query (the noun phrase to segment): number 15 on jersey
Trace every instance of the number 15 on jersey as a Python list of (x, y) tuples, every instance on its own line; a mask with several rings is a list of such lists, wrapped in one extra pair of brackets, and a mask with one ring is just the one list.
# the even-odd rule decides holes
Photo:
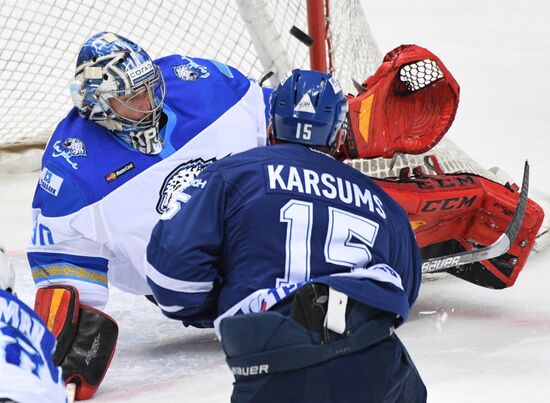
[[(347, 267), (352, 271), (357, 268), (364, 268), (372, 261), (371, 249), (374, 245), (379, 229), (379, 224), (373, 220), (333, 207), (327, 207), (329, 219), (323, 253), (326, 262)], [(285, 252), (285, 277), (277, 279), (276, 287), (307, 281), (311, 275), (311, 236), (313, 225), (313, 203), (299, 200), (291, 199), (280, 209), (280, 222), (287, 225)]]

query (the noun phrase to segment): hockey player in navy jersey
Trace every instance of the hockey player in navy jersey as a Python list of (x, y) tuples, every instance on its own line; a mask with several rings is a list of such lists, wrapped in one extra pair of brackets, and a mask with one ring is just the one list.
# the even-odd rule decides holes
[(417, 295), (421, 280), (421, 262), (418, 248), (406, 214), (380, 187), (360, 172), (332, 158), (345, 136), (346, 100), (337, 81), (330, 75), (294, 69), (271, 95), (271, 124), (268, 132), (273, 146), (246, 151), (213, 164), (197, 177), (179, 198), (179, 205), (164, 214), (154, 229), (147, 250), (149, 283), (163, 314), (191, 325), (216, 327), (235, 380), (232, 402), (377, 402), (426, 402), (426, 389), (409, 355), (393, 330), (406, 320)]
[[(46, 147), (42, 162), (42, 171), (33, 201), (34, 231), (27, 253), (35, 283), (40, 289), (36, 299), (37, 309), (48, 323), (56, 323), (55, 334), (59, 341), (56, 357), (64, 368), (65, 381), (77, 383), (77, 399), (89, 398), (95, 393), (113, 356), (117, 337), (117, 323), (101, 311), (108, 301), (108, 285), (139, 295), (151, 295), (144, 268), (146, 246), (152, 229), (160, 215), (172, 209), (182, 190), (209, 164), (228, 155), (266, 144), (265, 106), (262, 89), (237, 70), (217, 61), (174, 55), (153, 61), (145, 51), (133, 42), (113, 33), (101, 32), (86, 41), (79, 52), (74, 80), (70, 85), (71, 96), (75, 106), (59, 124)], [(95, 366), (84, 362), (87, 352), (97, 351)], [(83, 354), (80, 358), (72, 356), (77, 346)], [(96, 336), (101, 333), (101, 342), (97, 343)], [(75, 317), (66, 316), (74, 311)]]
[(21, 403), (63, 403), (67, 401), (67, 397), (61, 371), (53, 362), (52, 356), (56, 342), (55, 338), (38, 315), (29, 307), (13, 294), (15, 275), (13, 268), (5, 256), (4, 252), (0, 247), (0, 401), (11, 401)]

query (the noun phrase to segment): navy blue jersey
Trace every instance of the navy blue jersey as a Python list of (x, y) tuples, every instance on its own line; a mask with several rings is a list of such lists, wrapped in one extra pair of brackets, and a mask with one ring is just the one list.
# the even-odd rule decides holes
[(250, 150), (224, 159), (208, 167), (181, 196), (179, 210), (166, 213), (155, 227), (147, 250), (148, 262), (147, 273), (148, 281), (165, 315), (195, 324), (204, 325), (241, 311), (245, 313), (266, 311), (307, 281), (324, 283), (367, 305), (398, 315), (397, 325), (407, 317), (410, 307), (416, 298), (420, 284), (421, 268), (419, 251), (406, 214), (399, 205), (367, 176), (327, 155), (300, 145), (282, 144), (276, 146)]

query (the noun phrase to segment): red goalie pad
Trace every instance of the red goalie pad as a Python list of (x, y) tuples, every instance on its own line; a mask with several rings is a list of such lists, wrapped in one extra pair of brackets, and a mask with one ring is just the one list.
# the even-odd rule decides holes
[[(479, 176), (468, 174), (418, 175), (411, 177), (403, 177), (398, 181), (376, 179), (377, 183), (397, 201), (407, 212), (424, 258), (446, 255), (491, 244), (505, 231), (513, 216), (519, 199), (519, 193), (516, 186), (504, 186)], [(535, 202), (529, 199), (527, 205), (523, 223), (517, 237), (506, 254), (493, 259), (461, 266), (448, 270), (453, 274), (466, 280), (485, 287), (501, 289), (512, 286), (523, 267), (534, 245), (535, 238), (544, 218), (544, 212)]]
[(413, 45), (403, 45), (388, 53), (376, 73), (362, 84), (368, 90), (356, 97), (348, 98), (351, 131), (348, 135), (339, 158), (368, 158), (381, 157), (390, 158), (397, 152), (412, 154), (423, 153), (435, 146), (451, 126), (457, 110), (459, 98), (459, 85), (438, 57), (426, 49)]

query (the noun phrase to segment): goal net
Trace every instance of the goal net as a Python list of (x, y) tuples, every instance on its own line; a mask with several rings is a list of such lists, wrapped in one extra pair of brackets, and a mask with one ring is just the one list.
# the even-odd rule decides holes
[[(83, 42), (97, 31), (111, 31), (127, 37), (142, 46), (154, 58), (176, 53), (219, 60), (236, 67), (258, 81), (268, 73), (273, 72), (267, 84), (273, 86), (292, 68), (307, 68), (326, 69), (336, 75), (347, 93), (356, 94), (352, 79), (361, 82), (375, 71), (383, 57), (370, 30), (360, 0), (186, 0), (143, 0), (112, 2), (108, 0), (79, 1), (49, 0), (3, 0), (0, 6), (0, 173), (15, 169), (29, 171), (39, 169), (40, 154), (56, 125), (72, 107), (68, 86), (73, 77), (76, 57)], [(498, 181), (504, 180), (484, 169), (450, 141), (444, 139), (429, 154), (435, 154), (445, 172), (473, 172)], [(380, 158), (347, 162), (373, 177), (395, 176), (401, 167), (424, 165), (423, 155), (417, 156), (401, 156), (393, 161)], [(292, 26), (311, 35), (315, 41), (311, 49), (290, 33)], [(17, 162), (10, 165), (14, 155)]]
[[(115, 7), (109, 0), (81, 1), (37, 0), (4, 0), (0, 5), (0, 96), (0, 153), (14, 152), (20, 156), (30, 149), (40, 153), (57, 124), (72, 107), (68, 86), (73, 77), (76, 57), (83, 42), (97, 31), (112, 31), (127, 37), (142, 46), (154, 58), (176, 53), (219, 60), (236, 67), (258, 81), (269, 72), (273, 73), (267, 84), (273, 86), (292, 68), (309, 68), (313, 62), (309, 48), (289, 32), (293, 26), (315, 38), (315, 46), (322, 45), (326, 53), (316, 57), (326, 59), (325, 67), (337, 76), (346, 93), (355, 93), (352, 79), (361, 82), (376, 70), (383, 57), (369, 28), (360, 0), (222, 0), (163, 1), (159, 0), (121, 1)], [(470, 158), (458, 154), (453, 143), (445, 142), (437, 148), (442, 166), (450, 171), (470, 170), (492, 177)], [(399, 158), (392, 171), (388, 160), (380, 159), (353, 161), (354, 166), (373, 176), (383, 177), (392, 175), (406, 163), (422, 164), (422, 157)], [(39, 158), (25, 166), (18, 162), (18, 169), (38, 170)]]

